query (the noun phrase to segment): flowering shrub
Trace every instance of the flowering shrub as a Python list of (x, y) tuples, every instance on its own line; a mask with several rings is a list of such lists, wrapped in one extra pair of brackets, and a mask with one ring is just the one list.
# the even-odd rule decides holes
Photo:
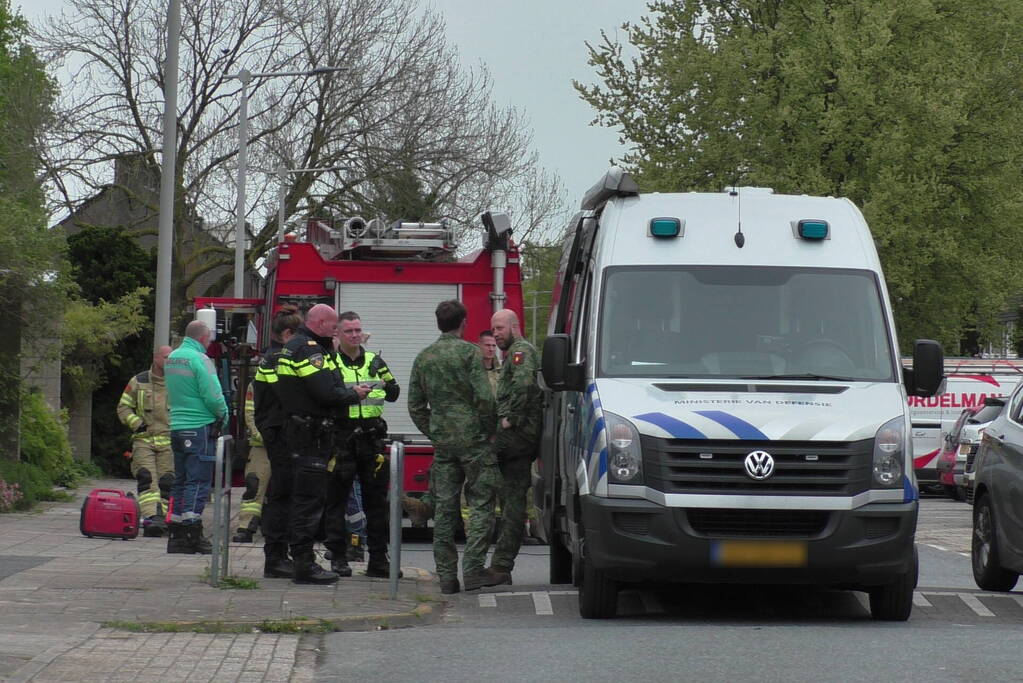
[(17, 505), (23, 496), (18, 483), (9, 484), (0, 478), (0, 512), (8, 512), (14, 510)]

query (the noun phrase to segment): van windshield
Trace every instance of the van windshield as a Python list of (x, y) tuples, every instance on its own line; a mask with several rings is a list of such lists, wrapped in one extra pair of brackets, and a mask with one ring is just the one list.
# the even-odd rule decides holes
[(871, 271), (777, 267), (720, 266), (614, 267), (605, 272), (598, 349), (600, 376), (826, 379), (861, 381), (894, 381), (893, 358), (878, 280)]

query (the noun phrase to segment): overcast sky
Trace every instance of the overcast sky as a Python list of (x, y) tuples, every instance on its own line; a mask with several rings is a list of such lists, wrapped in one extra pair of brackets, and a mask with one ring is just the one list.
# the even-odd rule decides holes
[[(587, 65), (586, 41), (597, 43), (602, 29), (613, 35), (620, 34), (617, 28), (623, 21), (635, 21), (646, 14), (646, 0), (517, 0), (513, 2), (489, 2), (485, 0), (424, 0), (424, 4), (432, 7), (445, 17), (449, 42), (457, 48), (465, 65), (485, 63), (493, 78), (495, 96), (500, 104), (515, 106), (526, 116), (534, 131), (534, 145), (546, 166), (559, 174), (567, 189), (574, 211), (583, 192), (593, 184), (607, 168), (609, 159), (621, 155), (615, 131), (588, 125), (594, 117), (592, 109), (578, 98), (571, 85), (572, 78), (588, 83), (594, 80), (592, 67)], [(12, 6), (21, 5), (23, 14), (31, 20), (58, 13), (65, 4), (64, 0), (12, 0)]]

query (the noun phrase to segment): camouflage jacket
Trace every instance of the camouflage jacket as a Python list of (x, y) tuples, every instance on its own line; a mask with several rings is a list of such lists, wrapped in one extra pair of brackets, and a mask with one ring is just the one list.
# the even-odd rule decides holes
[(417, 428), (437, 446), (452, 448), (465, 447), (489, 440), (493, 434), (496, 423), (495, 404), (491, 387), (477, 346), (463, 340), (453, 333), (444, 333), (438, 340), (419, 353), (414, 362), (411, 373), (408, 403), (409, 414)]
[(498, 426), (497, 445), (499, 449), (516, 453), (532, 453), (536, 448), (540, 438), (542, 419), (542, 394), (537, 382), (537, 374), (540, 365), (538, 352), (526, 339), (519, 337), (508, 347), (497, 389), (497, 413), (499, 422), (505, 417), (511, 425), (510, 429), (504, 429)]

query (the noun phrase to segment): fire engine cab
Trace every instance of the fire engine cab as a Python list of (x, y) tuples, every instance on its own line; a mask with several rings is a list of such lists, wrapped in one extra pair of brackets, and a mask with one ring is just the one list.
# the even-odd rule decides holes
[[(267, 256), (260, 298), (196, 298), (196, 309), (214, 308), (223, 357), (217, 363), (233, 411), (244, 407), (236, 388), (245, 386), (256, 361), (254, 353), (268, 345), (271, 315), (284, 304), (295, 304), (303, 311), (320, 302), (330, 305), (339, 312), (354, 311), (360, 315), (364, 331), (371, 335), (364, 347), (381, 355), (403, 389), (397, 402), (386, 404), (384, 415), (391, 439), (402, 438), (406, 444), (403, 488), (407, 494), (426, 491), (433, 450), (429, 442), (414, 426), (407, 410), (408, 383), (415, 355), (439, 337), (434, 311), (440, 301), (458, 298), (469, 311), (464, 339), (475, 343), (481, 331), (489, 328), (492, 312), (504, 308), (513, 309), (522, 320), (523, 307), (518, 251), (511, 239), (511, 224), (507, 215), (487, 212), (481, 218), (485, 230), (482, 248), (459, 257), (453, 227), (445, 222), (385, 222), (378, 219), (366, 221), (359, 217), (342, 220), (309, 219), (303, 235), (287, 234)], [(235, 425), (244, 425), (244, 420), (236, 419)]]

